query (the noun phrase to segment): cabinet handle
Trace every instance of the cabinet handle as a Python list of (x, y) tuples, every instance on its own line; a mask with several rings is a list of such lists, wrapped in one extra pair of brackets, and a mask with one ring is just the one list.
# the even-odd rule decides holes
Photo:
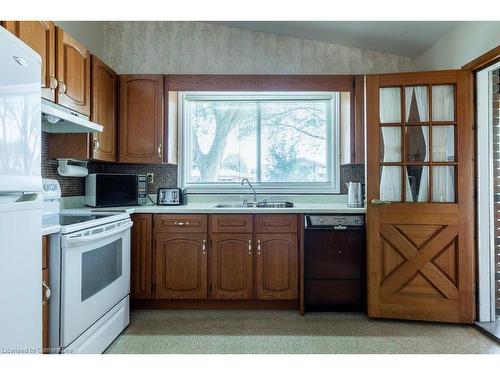
[(207, 240), (203, 239), (202, 246), (202, 254), (205, 255), (206, 253), (206, 241)]
[(59, 81), (59, 90), (58, 90), (60, 94), (64, 94), (66, 91), (66, 85), (63, 81)]
[(42, 281), (42, 285), (44, 290), (45, 288), (44, 297), (44, 302), (49, 300), (51, 296), (51, 291), (49, 287), (45, 282), (46, 281)]
[(251, 255), (252, 253), (252, 246), (251, 242), (253, 241), (249, 240), (248, 241), (248, 254)]
[(94, 146), (94, 150), (92, 151), (96, 152), (99, 148), (100, 144), (98, 140), (99, 139), (94, 138), (94, 142), (93, 140)]
[(177, 222), (177, 220), (174, 224), (179, 226), (188, 225), (189, 225), (189, 222), (181, 222), (183, 221)]
[(158, 147), (158, 156), (161, 160), (162, 156), (161, 152), (162, 148), (162, 144), (161, 143)]
[(58, 82), (54, 75), (50, 75), (49, 80), (49, 87), (51, 90), (55, 90), (58, 86)]
[(257, 254), (260, 255), (261, 253), (261, 241), (259, 240), (257, 240)]

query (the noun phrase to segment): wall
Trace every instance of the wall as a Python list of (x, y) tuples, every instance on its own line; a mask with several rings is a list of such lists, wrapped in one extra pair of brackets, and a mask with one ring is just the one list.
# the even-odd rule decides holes
[(93, 21), (56, 21), (55, 24), (63, 29), (76, 39), (87, 47), (91, 52), (105, 61), (104, 54), (104, 40), (103, 35), (104, 31), (103, 29), (104, 25), (103, 22)]
[(197, 22), (104, 22), (104, 59), (121, 74), (132, 73), (181, 73), (260, 74), (348, 74), (394, 72), (413, 70), (413, 65), (410, 58), (335, 44), (278, 35)]
[(463, 22), (453, 29), (427, 50), (415, 59), (415, 65), (418, 70), (457, 69), (496, 46), (500, 44), (500, 22)]

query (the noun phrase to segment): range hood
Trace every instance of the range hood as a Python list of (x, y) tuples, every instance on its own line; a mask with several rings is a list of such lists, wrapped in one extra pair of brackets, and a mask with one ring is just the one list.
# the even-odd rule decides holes
[(97, 124), (90, 121), (88, 117), (56, 104), (42, 98), (41, 103), (42, 131), (49, 133), (87, 133), (102, 132), (103, 126)]

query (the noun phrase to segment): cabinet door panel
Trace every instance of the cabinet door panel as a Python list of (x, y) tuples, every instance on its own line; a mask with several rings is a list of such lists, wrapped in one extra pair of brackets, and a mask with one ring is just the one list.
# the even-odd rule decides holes
[(131, 298), (146, 299), (152, 298), (152, 214), (133, 214), (132, 219), (134, 224), (132, 228), (131, 237)]
[(256, 286), (258, 299), (293, 299), (298, 298), (297, 236), (294, 234), (256, 234), (257, 243), (256, 266)]
[(212, 292), (211, 297), (215, 299), (248, 299), (252, 298), (253, 290), (253, 253), (252, 234), (212, 234), (211, 260)]
[(125, 75), (120, 77), (120, 108), (119, 125), (120, 129), (119, 136), (119, 161), (135, 163), (163, 163), (164, 112), (163, 75)]
[(207, 257), (206, 234), (193, 234), (157, 233), (155, 253), (156, 273), (156, 287), (155, 294), (156, 298), (171, 299), (202, 299), (207, 298)]
[(117, 100), (116, 96), (117, 76), (113, 70), (94, 55), (92, 55), (91, 63), (92, 67), (91, 74), (91, 121), (103, 126), (104, 130), (100, 133), (91, 133), (92, 141), (91, 148), (93, 155), (90, 156), (94, 159), (105, 161), (116, 161), (116, 110)]
[(57, 102), (62, 105), (88, 116), (90, 115), (90, 53), (84, 46), (65, 32), (61, 28), (57, 28), (57, 78), (59, 82), (58, 87)]
[(55, 46), (56, 40), (54, 23), (49, 21), (3, 21), (4, 27), (15, 35), (39, 54), (42, 58), (41, 75), (41, 92), (42, 97), (51, 101), (55, 101), (55, 89), (50, 89), (51, 81), (54, 85), (56, 81), (55, 76), (55, 57)]

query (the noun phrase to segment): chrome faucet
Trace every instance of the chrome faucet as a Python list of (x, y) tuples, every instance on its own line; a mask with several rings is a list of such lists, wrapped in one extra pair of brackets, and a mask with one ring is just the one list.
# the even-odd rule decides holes
[(246, 181), (247, 183), (252, 190), (254, 195), (253, 202), (255, 205), (257, 202), (257, 195), (256, 191), (248, 179), (249, 178), (243, 178), (241, 182), (242, 187)]

